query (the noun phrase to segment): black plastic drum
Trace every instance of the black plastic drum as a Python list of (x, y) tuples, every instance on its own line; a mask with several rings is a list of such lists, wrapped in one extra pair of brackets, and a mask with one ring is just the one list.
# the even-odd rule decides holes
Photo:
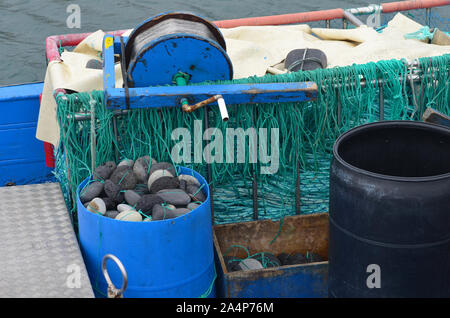
[(450, 297), (450, 129), (441, 126), (419, 122), (401, 121), (386, 121), (361, 126), (344, 133), (335, 143), (333, 151), (334, 156), (330, 173), (330, 194), (329, 297)]

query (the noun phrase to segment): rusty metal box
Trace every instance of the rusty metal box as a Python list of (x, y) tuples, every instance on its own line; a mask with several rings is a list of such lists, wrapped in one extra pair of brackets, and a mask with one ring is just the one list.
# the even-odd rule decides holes
[[(253, 254), (259, 252), (267, 252), (276, 255), (283, 253), (313, 252), (318, 254), (326, 260), (328, 256), (328, 213), (318, 213), (317, 214), (290, 216), (284, 218), (280, 232), (280, 221), (265, 220), (218, 225), (214, 226), (213, 235), (217, 276), (216, 282), (217, 296), (224, 298), (267, 298), (292, 297), (296, 298), (305, 297), (328, 297), (328, 261), (243, 271), (228, 272), (225, 265), (223, 255), (232, 245), (240, 245), (245, 247)], [(233, 257), (246, 258), (245, 250), (233, 249)]]

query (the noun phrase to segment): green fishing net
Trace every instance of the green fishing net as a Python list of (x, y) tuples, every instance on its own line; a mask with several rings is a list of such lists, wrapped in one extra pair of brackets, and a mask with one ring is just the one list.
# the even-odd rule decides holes
[[(247, 150), (243, 162), (211, 162), (209, 166), (213, 200), (214, 220), (216, 224), (247, 221), (254, 219), (254, 193), (256, 193), (258, 219), (279, 219), (288, 215), (328, 212), (328, 174), (334, 141), (339, 135), (355, 126), (379, 120), (420, 120), (427, 106), (450, 115), (450, 55), (435, 57), (417, 59), (417, 64), (411, 67), (404, 60), (391, 60), (352, 66), (249, 78), (213, 83), (220, 84), (275, 83), (314, 81), (319, 88), (318, 97), (315, 101), (296, 103), (284, 103), (228, 105), (229, 121), (223, 122), (217, 106), (203, 108), (190, 113), (184, 113), (179, 107), (134, 109), (125, 114), (117, 116), (105, 106), (104, 92), (98, 91), (61, 95), (57, 97), (57, 114), (61, 129), (61, 142), (57, 152), (55, 173), (62, 186), (68, 206), (76, 220), (76, 188), (92, 171), (91, 147), (95, 148), (95, 166), (110, 160), (134, 159), (147, 154), (159, 161), (172, 161), (171, 153), (178, 140), (172, 140), (172, 131), (177, 128), (186, 128), (194, 137), (196, 125), (201, 125), (204, 132), (206, 122), (211, 129), (206, 139), (217, 140), (219, 130), (226, 145), (226, 128), (256, 129), (265, 128), (268, 134), (264, 147), (270, 156), (273, 139), (278, 141), (277, 147), (279, 155), (277, 172), (272, 174), (261, 173), (266, 165), (260, 153), (255, 163)], [(200, 156), (210, 141), (201, 137), (192, 139), (192, 154), (179, 164), (193, 169), (208, 177), (208, 165), (203, 159), (201, 163), (196, 162), (194, 156)], [(93, 112), (94, 120), (76, 120), (75, 114)], [(270, 139), (271, 128), (277, 128), (278, 138)], [(220, 158), (221, 150), (215, 148), (211, 155)]]

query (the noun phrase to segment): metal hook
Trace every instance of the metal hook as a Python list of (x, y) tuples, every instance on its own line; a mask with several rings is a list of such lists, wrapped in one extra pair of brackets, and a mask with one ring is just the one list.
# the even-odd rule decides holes
[[(108, 286), (108, 298), (123, 298), (123, 294), (125, 291), (127, 287), (128, 279), (126, 271), (123, 265), (119, 259), (115, 256), (111, 254), (108, 254), (103, 257), (102, 264), (102, 268), (103, 274), (107, 282)], [(112, 282), (106, 268), (106, 262), (108, 259), (112, 259), (116, 264), (120, 270), (122, 275), (123, 281), (122, 286), (120, 290), (117, 289)]]

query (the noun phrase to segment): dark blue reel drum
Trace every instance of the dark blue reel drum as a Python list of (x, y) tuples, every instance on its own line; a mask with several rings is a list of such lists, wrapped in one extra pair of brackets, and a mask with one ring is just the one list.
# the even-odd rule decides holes
[(225, 80), (232, 79), (233, 73), (232, 64), (226, 52), (225, 40), (217, 27), (209, 21), (195, 15), (184, 13), (166, 13), (150, 18), (134, 29), (127, 41), (125, 48), (125, 64), (129, 87), (143, 87), (173, 84), (175, 75), (179, 73), (186, 74), (190, 83), (194, 83), (206, 81)]

